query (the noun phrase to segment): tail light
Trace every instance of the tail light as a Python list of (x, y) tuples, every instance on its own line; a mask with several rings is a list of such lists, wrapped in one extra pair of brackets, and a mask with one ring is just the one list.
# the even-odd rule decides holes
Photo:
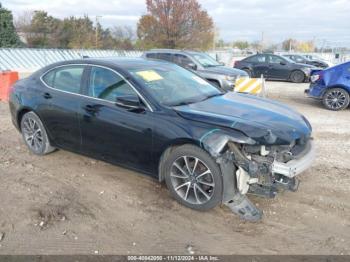
[(238, 65), (240, 61), (238, 61), (238, 60), (234, 62), (234, 67), (238, 66)]
[(312, 83), (314, 83), (322, 79), (323, 77), (323, 72), (321, 71), (316, 73), (315, 73), (311, 75), (310, 79)]

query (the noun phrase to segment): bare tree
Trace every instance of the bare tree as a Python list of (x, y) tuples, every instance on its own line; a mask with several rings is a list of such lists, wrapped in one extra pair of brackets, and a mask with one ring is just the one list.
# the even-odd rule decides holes
[(208, 14), (201, 6), (197, 0), (148, 0), (146, 1), (148, 13), (139, 19), (137, 33), (139, 38), (139, 42), (145, 47), (156, 47), (179, 48), (192, 48), (207, 49), (212, 45), (214, 36), (214, 26), (212, 18)]

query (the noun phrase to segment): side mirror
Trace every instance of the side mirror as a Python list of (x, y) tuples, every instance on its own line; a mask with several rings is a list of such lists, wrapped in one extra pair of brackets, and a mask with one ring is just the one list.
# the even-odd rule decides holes
[(286, 64), (286, 62), (282, 61), (281, 60), (280, 65), (285, 66)]
[(139, 109), (142, 107), (140, 101), (139, 97), (135, 95), (126, 95), (124, 96), (118, 96), (116, 99), (116, 105), (121, 107), (133, 109)]
[(197, 65), (194, 63), (191, 63), (187, 64), (186, 68), (188, 68), (192, 70), (197, 70)]

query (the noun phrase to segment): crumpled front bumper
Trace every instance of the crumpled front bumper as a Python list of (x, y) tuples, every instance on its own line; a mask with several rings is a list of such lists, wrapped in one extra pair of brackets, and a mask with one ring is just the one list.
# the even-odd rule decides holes
[(311, 166), (316, 156), (316, 152), (314, 144), (312, 140), (310, 139), (307, 144), (304, 150), (299, 155), (296, 159), (290, 160), (290, 161), (286, 163), (275, 161), (273, 162), (272, 167), (272, 173), (276, 174), (280, 174), (290, 178), (293, 178), (307, 169)]

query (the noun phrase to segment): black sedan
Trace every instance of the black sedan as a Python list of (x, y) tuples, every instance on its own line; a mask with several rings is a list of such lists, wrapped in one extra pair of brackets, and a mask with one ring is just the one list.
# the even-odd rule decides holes
[(291, 81), (295, 83), (301, 83), (309, 80), (311, 69), (316, 67), (311, 65), (305, 64), (296, 63), (288, 58), (282, 56), (271, 54), (255, 54), (257, 55), (250, 56), (240, 61), (236, 61), (234, 67), (245, 71), (252, 77), (260, 78), (262, 74), (266, 79), (271, 79)]
[(284, 54), (283, 56), (288, 58), (293, 61), (297, 63), (307, 64), (312, 65), (316, 67), (324, 69), (329, 67), (329, 66), (326, 62), (319, 60), (312, 59), (312, 60), (307, 58), (307, 57), (297, 54)]
[(231, 210), (246, 220), (259, 220), (262, 214), (246, 197), (247, 192), (273, 198), (280, 189), (296, 190), (298, 184), (296, 176), (303, 171), (311, 164), (313, 156), (310, 124), (302, 115), (279, 103), (243, 94), (225, 93), (193, 73), (176, 65), (165, 62), (140, 59), (85, 59), (54, 64), (38, 71), (28, 78), (21, 80), (14, 85), (10, 95), (10, 108), (13, 123), (22, 134), (24, 141), (33, 154), (44, 155), (54, 151), (58, 148), (75, 152), (120, 165), (151, 175), (160, 181), (165, 181), (173, 197), (186, 206), (200, 210), (207, 210), (221, 203), (227, 204)]

